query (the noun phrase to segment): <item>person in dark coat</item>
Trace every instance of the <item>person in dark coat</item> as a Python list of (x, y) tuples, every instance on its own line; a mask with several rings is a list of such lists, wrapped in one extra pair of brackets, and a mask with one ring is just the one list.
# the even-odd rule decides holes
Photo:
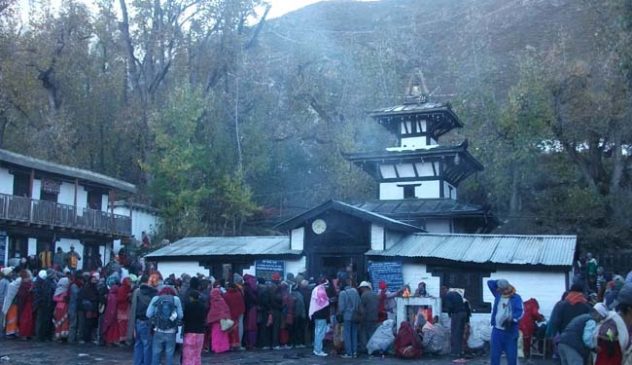
[(379, 325), (378, 317), (379, 295), (372, 290), (371, 283), (364, 281), (359, 284), (358, 290), (360, 290), (362, 319), (359, 328), (359, 352), (366, 352), (366, 346), (368, 341)]
[(53, 294), (56, 286), (51, 277), (47, 275), (46, 271), (41, 270), (34, 285), (34, 309), (36, 313), (36, 338), (40, 341), (50, 340), (52, 336), (52, 318), (55, 305), (53, 301)]
[(300, 290), (298, 290), (298, 287), (295, 287), (290, 294), (293, 298), (293, 305), (294, 303), (293, 314), (294, 318), (293, 323), (291, 326), (290, 335), (290, 344), (295, 348), (305, 348), (305, 331), (307, 314), (305, 304), (304, 298)]
[(182, 365), (194, 365), (201, 364), (201, 355), (204, 342), (204, 336), (206, 329), (206, 320), (207, 308), (204, 301), (202, 301), (199, 291), (192, 285), (187, 292), (188, 297), (184, 306), (183, 329), (184, 336), (183, 341)]
[(462, 345), (467, 315), (466, 309), (463, 298), (458, 292), (449, 290), (447, 286), (443, 285), (440, 292), (443, 302), (444, 307), (451, 319), (451, 355), (457, 358), (462, 357), (463, 353)]
[(79, 296), (79, 305), (84, 316), (83, 323), (83, 329), (81, 330), (83, 343), (92, 341), (95, 330), (98, 326), (98, 318), (99, 292), (97, 286), (99, 278), (98, 274), (91, 274), (89, 281), (80, 289)]
[[(597, 304), (593, 310), (575, 317), (570, 321), (560, 335), (560, 342), (558, 347), (561, 363), (561, 365), (567, 365), (586, 364), (591, 351), (595, 346), (595, 330), (599, 322), (606, 317), (608, 313), (607, 308), (600, 303)], [(601, 309), (597, 308), (601, 305)]]
[(576, 317), (583, 314), (589, 313), (591, 308), (587, 301), (587, 300), (583, 293), (583, 286), (580, 284), (574, 284), (562, 302), (558, 305), (556, 305), (550, 319), (551, 323), (551, 327), (549, 331), (549, 335), (554, 336), (559, 333), (562, 333), (571, 320)]

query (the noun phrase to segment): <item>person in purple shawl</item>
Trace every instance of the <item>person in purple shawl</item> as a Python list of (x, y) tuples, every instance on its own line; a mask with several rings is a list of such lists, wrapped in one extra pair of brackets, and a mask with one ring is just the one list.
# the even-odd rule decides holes
[(257, 343), (257, 320), (258, 312), (257, 314), (258, 299), (257, 280), (253, 275), (246, 274), (244, 277), (244, 293), (246, 309), (245, 324), (244, 322), (245, 332), (245, 341), (247, 349), (253, 349)]

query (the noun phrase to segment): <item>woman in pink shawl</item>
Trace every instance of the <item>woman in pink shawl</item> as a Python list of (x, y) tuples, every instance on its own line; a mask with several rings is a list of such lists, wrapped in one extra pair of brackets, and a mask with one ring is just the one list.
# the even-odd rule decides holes
[(206, 321), (211, 327), (211, 348), (213, 352), (218, 353), (226, 352), (230, 350), (230, 344), (228, 331), (222, 331), (220, 323), (221, 319), (230, 319), (231, 315), (230, 311), (225, 301), (222, 296), (220, 289), (214, 288), (211, 292), (210, 305), (210, 309), (207, 315)]
[(69, 334), (69, 318), (68, 314), (69, 292), (69, 280), (67, 277), (63, 277), (58, 282), (54, 293), (53, 300), (55, 302), (54, 317), (53, 321), (55, 332), (55, 340), (60, 341), (67, 338)]
[(322, 284), (315, 287), (312, 292), (309, 309), (309, 318), (314, 320), (315, 325), (314, 340), (314, 354), (317, 356), (328, 356), (323, 350), (323, 342), (327, 329), (327, 320), (329, 316), (329, 308), (330, 302), (326, 287), (327, 283), (326, 278)]
[(118, 276), (112, 275), (107, 280), (107, 284), (110, 289), (108, 293), (103, 322), (103, 338), (106, 345), (118, 345), (121, 337), (117, 318), (118, 306), (119, 281)]

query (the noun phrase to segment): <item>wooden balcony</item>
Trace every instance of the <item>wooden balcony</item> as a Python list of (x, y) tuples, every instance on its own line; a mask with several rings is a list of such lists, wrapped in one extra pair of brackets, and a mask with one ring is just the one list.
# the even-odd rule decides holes
[(64, 229), (116, 236), (131, 236), (131, 218), (129, 217), (86, 208), (76, 208), (71, 205), (4, 194), (0, 194), (0, 220), (33, 225), (47, 226), (54, 228)]

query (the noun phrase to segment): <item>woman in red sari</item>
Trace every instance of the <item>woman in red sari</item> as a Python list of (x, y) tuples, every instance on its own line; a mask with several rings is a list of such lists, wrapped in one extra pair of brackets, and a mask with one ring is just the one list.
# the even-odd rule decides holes
[(122, 282), (122, 283), (118, 290), (117, 299), (117, 320), (119, 328), (120, 339), (121, 343), (127, 341), (127, 337), (129, 314), (130, 299), (132, 290), (131, 285), (131, 281), (129, 277), (126, 277)]
[(422, 354), (422, 343), (420, 339), (413, 329), (412, 325), (407, 321), (402, 322), (394, 343), (395, 350), (398, 357), (408, 359), (413, 359), (420, 358)]
[(233, 283), (231, 283), (228, 290), (224, 295), (224, 299), (230, 311), (230, 318), (234, 321), (235, 325), (229, 332), (230, 344), (232, 349), (241, 349), (241, 338), (239, 338), (239, 325), (240, 327), (239, 319), (245, 312), (245, 304), (244, 297), (240, 289)]
[(117, 275), (111, 275), (107, 280), (107, 285), (109, 289), (106, 304), (103, 322), (103, 338), (106, 345), (118, 345), (121, 337), (117, 318), (118, 306), (119, 279)]
[(55, 303), (54, 317), (53, 322), (55, 330), (55, 340), (60, 341), (67, 338), (69, 334), (69, 318), (68, 314), (69, 292), (69, 279), (65, 277), (60, 279), (54, 293), (53, 300)]
[(19, 336), (23, 339), (27, 339), (35, 336), (35, 321), (33, 308), (34, 296), (32, 278), (31, 272), (27, 270), (23, 270), (19, 273), (22, 280), (20, 287), (17, 294), (18, 314), (18, 318)]

